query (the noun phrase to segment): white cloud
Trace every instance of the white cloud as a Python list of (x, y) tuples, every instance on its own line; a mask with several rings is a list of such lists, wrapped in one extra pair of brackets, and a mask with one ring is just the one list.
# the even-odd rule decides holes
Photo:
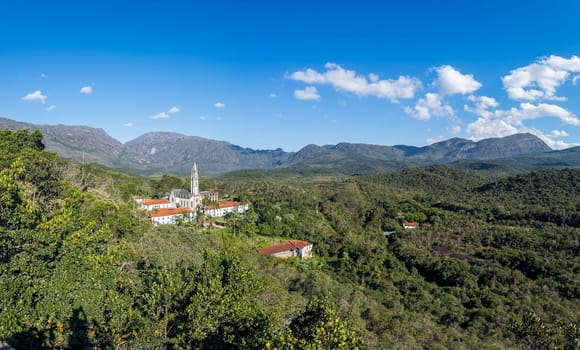
[(133, 123), (129, 122), (122, 125), (125, 127), (130, 128), (134, 127), (133, 126)]
[(536, 136), (546, 143), (551, 149), (561, 149), (573, 146), (561, 140), (555, 140), (553, 135), (547, 135), (539, 130), (525, 127), (516, 128), (507, 124), (502, 120), (490, 120), (481, 118), (474, 123), (470, 124), (468, 131), (472, 133), (475, 140), (492, 137), (503, 137), (518, 133), (530, 133)]
[(295, 97), (300, 100), (319, 100), (320, 96), (317, 91), (316, 87), (312, 86), (307, 86), (305, 89), (301, 90), (295, 90), (294, 93)]
[(41, 73), (40, 76), (41, 79), (47, 79), (48, 77), (45, 73)]
[(269, 98), (274, 99), (278, 97), (279, 96), (275, 93), (270, 93), (269, 96)]
[(436, 93), (427, 93), (424, 98), (419, 99), (416, 104), (413, 108), (407, 106), (403, 109), (406, 113), (418, 119), (426, 120), (431, 118), (433, 116), (454, 116), (454, 111), (452, 107), (448, 104), (443, 104), (442, 101), (441, 95)]
[(426, 142), (429, 145), (445, 140), (443, 136), (438, 136), (436, 137), (427, 139)]
[(297, 71), (286, 76), (289, 79), (303, 82), (309, 84), (327, 84), (332, 86), (337, 90), (352, 93), (359, 96), (374, 96), (378, 98), (385, 98), (397, 103), (399, 99), (408, 98), (413, 98), (417, 90), (421, 89), (422, 85), (418, 79), (406, 76), (401, 76), (397, 79), (380, 80), (379, 76), (373, 73), (369, 75), (369, 80), (364, 76), (358, 75), (354, 70), (346, 70), (334, 63), (325, 64), (326, 72), (320, 73), (312, 69), (307, 69), (303, 71)]
[[(576, 56), (566, 59), (559, 56), (552, 55), (546, 58), (543, 58), (527, 66), (521, 67), (511, 71), (510, 73), (502, 78), (503, 85), (510, 98), (516, 100), (527, 100), (534, 101), (544, 99), (561, 101), (567, 99), (555, 95), (557, 88), (564, 84), (570, 76), (570, 73), (576, 73), (580, 72), (580, 58)], [(572, 80), (574, 84), (576, 80), (575, 76)]]
[(553, 138), (564, 137), (568, 135), (565, 131), (554, 130), (548, 135), (539, 130), (529, 128), (524, 125), (524, 121), (541, 118), (552, 117), (558, 118), (565, 123), (576, 126), (580, 125), (580, 120), (572, 113), (557, 105), (541, 103), (537, 104), (527, 103), (521, 103), (518, 108), (512, 108), (508, 110), (502, 110), (488, 111), (480, 116), (476, 121), (468, 125), (467, 132), (475, 139), (481, 139), (491, 137), (502, 137), (517, 133), (531, 133), (539, 137), (551, 147), (557, 149), (571, 146), (563, 141), (555, 140)]
[(447, 131), (451, 134), (456, 135), (460, 133), (462, 129), (460, 125), (453, 125), (448, 128), (447, 127)]
[(577, 76), (574, 76), (572, 80), (572, 84), (575, 85), (577, 84), (578, 80), (580, 80), (580, 75), (575, 75)]
[(499, 104), (494, 98), (485, 96), (480, 96), (470, 95), (467, 99), (474, 103), (474, 108), (464, 104), (464, 110), (475, 114), (482, 117), (488, 118), (492, 116), (493, 112), (489, 111), (490, 108), (495, 108), (499, 106)]
[(80, 91), (81, 94), (89, 95), (92, 94), (93, 90), (92, 86), (85, 86), (81, 88)]
[(33, 102), (40, 102), (44, 104), (47, 98), (47, 96), (42, 94), (43, 93), (39, 90), (37, 90), (22, 97), (22, 100)]
[(55, 109), (56, 107), (55, 105), (51, 105), (47, 107), (46, 110), (47, 111), (51, 111)]
[(199, 119), (202, 120), (206, 120), (207, 118), (207, 116), (200, 116)]
[(571, 144), (565, 142), (561, 140), (556, 140), (553, 138), (558, 138), (558, 136), (550, 135), (552, 134), (547, 135), (540, 131), (536, 129), (526, 129), (521, 132), (527, 132), (533, 134), (538, 137), (547, 144), (550, 148), (555, 149), (562, 149), (574, 146), (575, 145)]
[(463, 74), (461, 73), (453, 67), (448, 65), (444, 65), (433, 69), (438, 73), (438, 79), (437, 84), (443, 94), (465, 94), (472, 93), (480, 88), (482, 84), (475, 80), (471, 74)]
[(546, 64), (557, 69), (560, 69), (572, 72), (580, 72), (580, 57), (576, 56), (572, 56), (569, 60), (556, 55), (552, 55), (542, 61), (546, 63)]
[(151, 117), (153, 119), (168, 119), (170, 118), (172, 114), (178, 113), (181, 110), (177, 107), (174, 106), (169, 109), (169, 110), (165, 112), (161, 112)]
[(568, 137), (569, 135), (566, 131), (562, 130), (552, 130), (549, 135), (552, 137), (556, 138), (563, 137)]
[(499, 115), (505, 115), (506, 119), (513, 124), (520, 125), (524, 120), (535, 119), (546, 117), (555, 117), (568, 124), (577, 126), (580, 125), (580, 120), (572, 113), (557, 105), (541, 103), (537, 105), (529, 103), (521, 103), (519, 108), (512, 108), (508, 111), (495, 111)]
[(480, 117), (474, 122), (469, 124), (467, 128), (467, 132), (476, 140), (493, 137), (501, 137), (508, 136), (513, 134), (518, 133), (518, 129), (504, 120), (500, 119), (491, 119)]
[(216, 102), (214, 105), (215, 108), (225, 108), (225, 104), (221, 102)]
[(153, 116), (152, 115), (152, 119), (166, 119), (170, 118), (170, 114), (166, 112), (162, 112), (157, 114)]

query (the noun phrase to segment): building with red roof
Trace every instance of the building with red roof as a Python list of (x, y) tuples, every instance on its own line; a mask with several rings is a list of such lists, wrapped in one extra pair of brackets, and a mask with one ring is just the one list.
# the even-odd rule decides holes
[(230, 213), (242, 213), (246, 212), (249, 208), (248, 204), (242, 204), (238, 202), (229, 201), (220, 202), (218, 205), (204, 206), (204, 214), (211, 217), (222, 217)]
[(145, 209), (147, 211), (151, 211), (155, 209), (175, 208), (175, 206), (172, 202), (167, 199), (143, 199), (142, 202), (141, 207)]
[(420, 224), (417, 222), (406, 222), (406, 220), (403, 224), (403, 227), (406, 229), (414, 229), (419, 228)]
[(189, 222), (195, 220), (195, 216), (192, 209), (188, 208), (164, 208), (151, 211), (147, 214), (153, 223), (166, 224), (176, 224), (181, 221), (182, 222)]
[(302, 259), (307, 259), (312, 256), (312, 252), (313, 244), (305, 241), (299, 240), (292, 240), (285, 243), (274, 245), (264, 248), (258, 249), (258, 253), (262, 255), (268, 255), (276, 257), (283, 258), (298, 257)]

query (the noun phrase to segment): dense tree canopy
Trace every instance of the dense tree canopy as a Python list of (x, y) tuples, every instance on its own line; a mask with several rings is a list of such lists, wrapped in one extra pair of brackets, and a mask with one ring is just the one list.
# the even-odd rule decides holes
[[(574, 349), (579, 347), (580, 289), (580, 169), (551, 169), (502, 178), (440, 165), (366, 177), (351, 177), (315, 171), (242, 172), (204, 180), (222, 195), (251, 203), (249, 213), (224, 219), (231, 226), (221, 230), (206, 223), (153, 227), (134, 206), (131, 194), (162, 196), (168, 188), (184, 186), (188, 180), (174, 177), (144, 178), (92, 165), (77, 165), (44, 151), (40, 132), (1, 130), (0, 136), (0, 339), (18, 348), (174, 348), (364, 349), (451, 348)], [(309, 260), (281, 260), (257, 255), (256, 248), (289, 239), (303, 239), (314, 243), (315, 257)], [(403, 230), (403, 221), (420, 221), (420, 229)]]

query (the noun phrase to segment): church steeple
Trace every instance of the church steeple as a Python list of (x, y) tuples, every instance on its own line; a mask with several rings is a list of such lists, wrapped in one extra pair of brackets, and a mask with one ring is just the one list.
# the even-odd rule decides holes
[(196, 165), (196, 163), (194, 162), (191, 175), (191, 193), (192, 197), (198, 197), (199, 195), (199, 186), (198, 173)]

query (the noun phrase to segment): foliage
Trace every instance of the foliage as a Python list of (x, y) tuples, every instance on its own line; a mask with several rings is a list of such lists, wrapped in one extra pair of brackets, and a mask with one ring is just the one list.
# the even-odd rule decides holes
[[(2, 131), (0, 141), (0, 338), (19, 348), (268, 348), (287, 349), (385, 348), (394, 349), (417, 348), (497, 349), (543, 348), (573, 349), (579, 346), (580, 290), (580, 210), (580, 169), (550, 169), (503, 178), (489, 177), (483, 173), (437, 165), (363, 177), (351, 177), (306, 169), (268, 172), (245, 172), (207, 179), (213, 189), (251, 204), (250, 212), (225, 218), (230, 228), (220, 229), (209, 225), (152, 226), (134, 206), (131, 195), (162, 196), (169, 188), (187, 186), (187, 179), (170, 177), (144, 178), (98, 166), (69, 163), (44, 150), (38, 133)], [(315, 257), (309, 261), (283, 260), (256, 255), (255, 248), (290, 239), (313, 241)], [(408, 219), (422, 222), (418, 230), (403, 230), (402, 223)]]

